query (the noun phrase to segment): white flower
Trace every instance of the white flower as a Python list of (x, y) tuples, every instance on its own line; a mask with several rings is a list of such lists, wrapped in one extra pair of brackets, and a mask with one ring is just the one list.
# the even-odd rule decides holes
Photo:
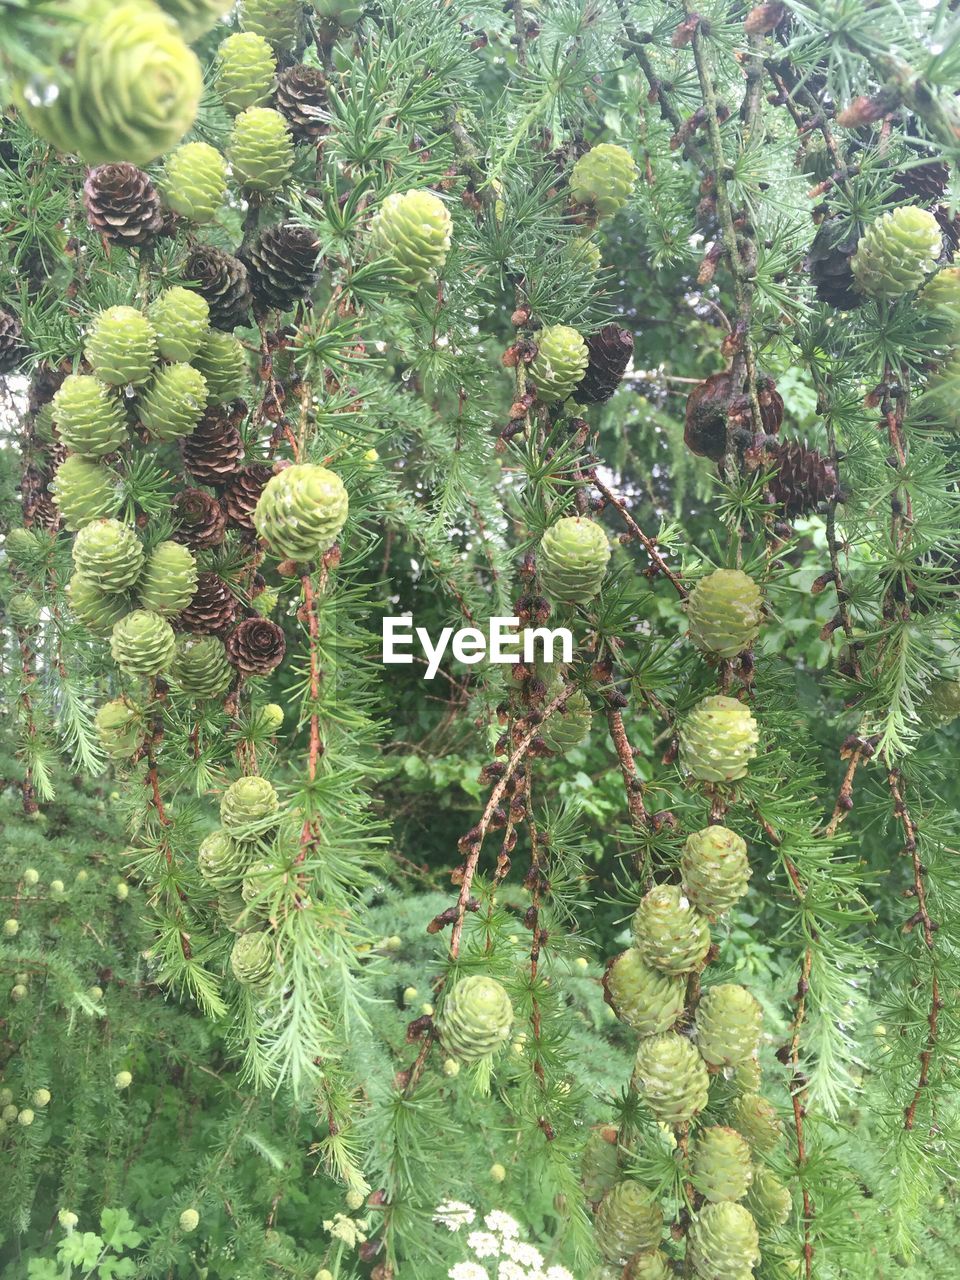
[(489, 1280), (488, 1272), (480, 1264), (473, 1262), (462, 1262), (457, 1264), (447, 1272), (449, 1280)]
[(488, 1232), (474, 1231), (467, 1237), (467, 1242), (471, 1250), (480, 1258), (493, 1257), (499, 1255), (501, 1251), (501, 1243), (497, 1236)]
[(519, 1233), (519, 1225), (513, 1217), (502, 1211), (493, 1210), (484, 1217), (484, 1223), (490, 1231), (499, 1233), (506, 1240), (515, 1238)]
[(514, 1262), (527, 1268), (540, 1269), (543, 1264), (543, 1255), (533, 1246), (520, 1240), (511, 1240), (504, 1243), (504, 1252)]
[(459, 1201), (448, 1201), (440, 1204), (437, 1208), (434, 1215), (434, 1221), (447, 1227), (449, 1231), (454, 1232), (458, 1230), (463, 1226), (472, 1224), (476, 1216), (475, 1210), (467, 1204)]
[(549, 1268), (545, 1274), (545, 1280), (574, 1280), (572, 1273), (562, 1266), (554, 1265)]
[(499, 1265), (497, 1273), (497, 1280), (529, 1280), (529, 1274), (525, 1268), (512, 1261), (502, 1261)]
[(364, 1242), (367, 1238), (360, 1227), (366, 1225), (366, 1221), (358, 1222), (343, 1214), (337, 1213), (333, 1220), (324, 1220), (323, 1225), (332, 1238), (341, 1240), (351, 1249)]

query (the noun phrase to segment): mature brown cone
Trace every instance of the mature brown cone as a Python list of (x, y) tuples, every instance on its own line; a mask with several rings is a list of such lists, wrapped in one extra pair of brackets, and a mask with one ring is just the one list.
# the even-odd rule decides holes
[(824, 219), (818, 228), (805, 263), (814, 284), (817, 298), (822, 302), (839, 310), (852, 310), (864, 304), (866, 298), (856, 289), (850, 262), (860, 236), (859, 225), (839, 217)]
[(587, 340), (589, 362), (583, 378), (573, 393), (574, 400), (583, 404), (593, 404), (602, 403), (610, 399), (619, 385), (634, 350), (634, 337), (628, 330), (615, 324), (608, 324)]
[(252, 618), (240, 623), (231, 633), (226, 640), (227, 659), (244, 675), (267, 675), (281, 663), (285, 654), (285, 640), (282, 628), (277, 624), (265, 618)]
[(951, 217), (947, 206), (942, 205), (933, 210), (933, 215), (939, 224), (942, 235), (942, 251), (937, 261), (940, 266), (950, 265), (955, 259), (960, 248), (960, 212)]
[(303, 64), (295, 64), (285, 69), (278, 77), (274, 100), (274, 106), (287, 120), (295, 138), (300, 141), (315, 140), (328, 131), (326, 116), (327, 98), (327, 81), (320, 68)]
[(210, 322), (213, 327), (230, 333), (238, 326), (251, 323), (250, 310), (253, 301), (246, 266), (237, 258), (213, 245), (198, 245), (186, 260), (185, 277), (206, 300), (210, 309)]
[(186, 488), (178, 494), (175, 503), (175, 514), (182, 525), (174, 537), (196, 551), (223, 543), (226, 526), (226, 513), (213, 495), (199, 488)]
[[(687, 399), (684, 440), (691, 452), (719, 462), (727, 449), (728, 428), (742, 428), (754, 434), (753, 409), (749, 395), (734, 388), (729, 370), (711, 375), (692, 389)], [(784, 404), (772, 378), (762, 375), (757, 378), (757, 396), (760, 412), (760, 430), (769, 435), (777, 434), (783, 420)]]
[(218, 486), (226, 484), (236, 472), (243, 453), (242, 437), (229, 412), (229, 407), (218, 406), (207, 411), (191, 435), (183, 439), (181, 447), (184, 465), (187, 471), (202, 483)]
[(245, 258), (255, 302), (261, 307), (288, 310), (311, 290), (319, 278), (317, 263), (320, 247), (319, 239), (309, 228), (292, 223), (283, 223), (263, 231), (248, 251)]
[(910, 202), (922, 205), (929, 205), (941, 199), (949, 182), (950, 172), (948, 165), (938, 160), (933, 160), (902, 171), (894, 175), (896, 186), (894, 197), (897, 201)]
[(238, 600), (224, 581), (215, 572), (206, 571), (199, 573), (197, 589), (189, 605), (174, 620), (177, 629), (206, 634), (222, 635), (232, 627), (238, 607)]
[(778, 470), (768, 483), (774, 500), (783, 505), (784, 514), (791, 517), (810, 512), (837, 495), (837, 476), (833, 463), (818, 451), (796, 441), (783, 441), (775, 444), (768, 450), (769, 460)]
[(20, 323), (16, 316), (0, 307), (0, 375), (15, 371), (26, 354), (27, 350), (22, 338), (22, 331)]
[(247, 532), (255, 532), (253, 513), (264, 487), (274, 473), (270, 464), (255, 463), (239, 469), (230, 479), (223, 492), (223, 501), (226, 515), (232, 524)]
[(110, 242), (130, 246), (149, 244), (159, 232), (163, 222), (160, 197), (149, 177), (133, 164), (122, 162), (98, 166), (88, 172), (83, 189), (83, 202), (90, 227)]

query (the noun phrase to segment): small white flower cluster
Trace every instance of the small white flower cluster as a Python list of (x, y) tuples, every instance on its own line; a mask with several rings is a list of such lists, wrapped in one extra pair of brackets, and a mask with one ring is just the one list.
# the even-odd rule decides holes
[[(448, 1271), (449, 1280), (576, 1280), (570, 1271), (555, 1264), (545, 1268), (545, 1261), (539, 1249), (520, 1239), (520, 1226), (513, 1217), (503, 1211), (492, 1211), (483, 1218), (484, 1229), (471, 1230), (466, 1237), (466, 1244), (474, 1258), (458, 1263)], [(470, 1205), (451, 1200), (440, 1205), (435, 1212), (434, 1221), (455, 1232), (474, 1223), (477, 1214)]]

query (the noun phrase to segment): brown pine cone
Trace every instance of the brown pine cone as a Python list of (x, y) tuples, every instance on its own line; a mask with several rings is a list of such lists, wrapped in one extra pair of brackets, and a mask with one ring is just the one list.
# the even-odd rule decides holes
[(149, 244), (160, 230), (163, 220), (160, 197), (148, 176), (133, 164), (122, 162), (98, 166), (88, 172), (83, 189), (83, 202), (89, 226), (111, 243), (132, 246)]
[(574, 400), (584, 404), (599, 404), (610, 399), (619, 385), (634, 350), (634, 337), (628, 330), (615, 324), (608, 324), (587, 340), (589, 363), (583, 378), (573, 393)]
[(14, 314), (0, 308), (0, 375), (14, 372), (26, 355), (27, 349), (23, 341), (20, 322)]
[(930, 205), (940, 200), (944, 194), (950, 178), (950, 171), (948, 165), (938, 160), (930, 161), (899, 172), (894, 175), (895, 187), (894, 198), (898, 201), (906, 201), (922, 205)]
[(937, 261), (939, 266), (945, 266), (953, 263), (960, 248), (960, 213), (950, 216), (949, 208), (945, 205), (941, 205), (933, 210), (933, 214), (940, 227), (942, 235), (942, 251)]
[(183, 439), (181, 448), (185, 469), (200, 482), (221, 487), (236, 473), (243, 451), (242, 438), (228, 411), (219, 406), (207, 411), (191, 435)]
[(287, 310), (308, 294), (319, 278), (317, 263), (320, 247), (319, 239), (308, 227), (292, 223), (284, 223), (264, 230), (247, 253), (245, 259), (255, 301), (260, 307)]
[(297, 63), (285, 69), (278, 77), (274, 101), (274, 105), (287, 121), (295, 138), (300, 141), (315, 140), (329, 130), (326, 116), (327, 98), (327, 83), (321, 68)]
[(857, 290), (850, 264), (860, 236), (859, 225), (841, 217), (826, 218), (818, 228), (805, 263), (815, 287), (816, 295), (821, 302), (843, 311), (855, 309), (865, 302), (864, 296)]
[(689, 393), (686, 404), (684, 442), (694, 454), (718, 461), (725, 455), (727, 440), (727, 414), (732, 395), (731, 378), (726, 370), (709, 376)]
[(232, 524), (246, 532), (254, 532), (253, 513), (264, 487), (273, 474), (273, 469), (269, 464), (255, 463), (239, 469), (230, 479), (224, 489), (223, 498), (226, 515)]
[(195, 550), (216, 546), (223, 542), (226, 526), (226, 514), (217, 499), (207, 491), (197, 488), (186, 488), (176, 497), (175, 513), (181, 525), (175, 536), (180, 541)]
[(250, 312), (252, 296), (246, 267), (237, 257), (206, 243), (195, 248), (187, 260), (185, 270), (186, 279), (206, 300), (210, 309), (210, 323), (216, 328), (228, 332), (251, 322)]
[(227, 658), (243, 675), (267, 675), (281, 663), (285, 654), (285, 640), (282, 628), (276, 623), (264, 618), (251, 618), (241, 623), (231, 632), (226, 641)]
[(782, 504), (785, 515), (792, 517), (815, 510), (823, 503), (837, 496), (837, 475), (832, 462), (818, 451), (796, 441), (782, 441), (768, 449), (769, 462), (778, 469), (768, 482), (770, 491), (776, 502)]
[(206, 634), (221, 635), (232, 627), (238, 608), (238, 600), (224, 581), (215, 572), (206, 571), (199, 573), (197, 589), (190, 603), (175, 619), (177, 629)]

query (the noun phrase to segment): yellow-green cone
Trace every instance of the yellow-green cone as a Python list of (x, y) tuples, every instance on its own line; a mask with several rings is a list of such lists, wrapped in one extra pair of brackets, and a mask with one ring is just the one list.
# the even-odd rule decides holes
[(501, 984), (493, 978), (478, 974), (460, 978), (445, 999), (438, 1023), (441, 1042), (446, 1053), (462, 1062), (471, 1063), (496, 1053), (509, 1037), (513, 1021), (513, 1010), (508, 994)]
[(87, 459), (95, 460), (114, 452), (127, 440), (126, 415), (119, 399), (103, 382), (91, 376), (81, 375), (69, 375), (60, 386), (52, 401), (52, 415), (61, 441), (67, 449)]
[(73, 559), (77, 572), (104, 592), (111, 594), (125, 591), (134, 585), (139, 577), (144, 563), (144, 552), (133, 528), (117, 519), (111, 518), (92, 522), (79, 531), (73, 545)]
[(587, 1200), (593, 1204), (615, 1185), (619, 1176), (617, 1130), (610, 1126), (602, 1126), (592, 1130), (585, 1143), (581, 1157), (580, 1168), (581, 1183)]
[(746, 893), (751, 872), (745, 842), (738, 834), (721, 825), (713, 825), (689, 835), (685, 843), (681, 861), (682, 882), (684, 893), (697, 909), (710, 918), (714, 919), (730, 910)]
[(173, 17), (184, 39), (191, 43), (213, 28), (217, 21), (227, 15), (233, 6), (226, 0), (157, 0), (158, 5)]
[(175, 647), (175, 636), (169, 623), (158, 614), (144, 610), (135, 610), (124, 617), (114, 626), (111, 638), (111, 654), (122, 671), (133, 676), (156, 676), (165, 669), (173, 655)]
[(122, 497), (120, 477), (115, 471), (72, 454), (61, 463), (50, 486), (54, 502), (61, 514), (68, 530), (76, 531), (95, 520), (114, 515), (121, 505)]
[(444, 202), (431, 191), (409, 190), (404, 193), (394, 193), (386, 197), (372, 221), (370, 233), (371, 257), (386, 258), (394, 265), (401, 280), (412, 286), (430, 283), (444, 263), (451, 244), (452, 218)]
[(93, 582), (76, 572), (70, 579), (67, 588), (67, 596), (71, 611), (80, 623), (93, 634), (105, 638), (109, 637), (114, 626), (133, 606), (127, 595), (106, 593)]
[(762, 619), (762, 597), (759, 587), (751, 577), (740, 570), (721, 569), (707, 575), (694, 586), (687, 603), (687, 616), (690, 638), (702, 652), (731, 660), (753, 645), (759, 633)]
[(659, 1250), (639, 1253), (631, 1258), (622, 1273), (617, 1273), (613, 1280), (673, 1280), (675, 1273), (671, 1270), (665, 1255)]
[(275, 86), (276, 61), (271, 45), (261, 36), (251, 31), (230, 35), (219, 46), (219, 68), (215, 82), (216, 89), (226, 109), (234, 114), (252, 106), (260, 106), (269, 101)]
[(947, 340), (955, 344), (960, 344), (960, 266), (943, 267), (925, 286), (918, 298), (918, 304), (922, 311), (935, 321)]
[(223, 827), (234, 840), (255, 840), (266, 831), (276, 825), (276, 818), (279, 808), (279, 799), (271, 783), (263, 777), (252, 775), (239, 778), (226, 789), (221, 799), (220, 814)]
[(227, 403), (243, 395), (247, 385), (247, 370), (243, 346), (233, 335), (211, 328), (206, 335), (192, 364), (203, 376), (206, 386), (206, 399), (208, 405)]
[(84, 354), (100, 380), (112, 386), (140, 386), (148, 380), (157, 357), (156, 333), (146, 315), (131, 307), (115, 306), (100, 312), (95, 319), (86, 341)]
[(207, 382), (203, 374), (192, 365), (178, 363), (160, 367), (146, 391), (137, 399), (136, 413), (153, 440), (168, 441), (188, 435), (194, 430), (204, 413), (209, 394)]
[(737, 1201), (743, 1198), (752, 1182), (753, 1172), (750, 1147), (743, 1137), (733, 1128), (716, 1125), (701, 1129), (694, 1144), (691, 1160), (692, 1179), (696, 1189), (710, 1202)]
[(686, 981), (684, 976), (667, 974), (647, 963), (636, 948), (630, 948), (612, 960), (608, 966), (604, 978), (604, 987), (606, 1000), (619, 1019), (643, 1036), (665, 1032), (675, 1025), (683, 1013), (685, 997)]
[(756, 754), (759, 733), (753, 715), (747, 706), (735, 699), (721, 695), (706, 697), (689, 713), (680, 730), (680, 764), (696, 781), (729, 782), (743, 777), (747, 773), (749, 762)]
[(182, 611), (190, 602), (196, 590), (198, 577), (196, 560), (189, 549), (173, 541), (166, 541), (157, 545), (147, 558), (138, 586), (139, 601), (142, 608), (167, 616), (172, 616)]
[(604, 1257), (613, 1262), (625, 1263), (630, 1256), (638, 1251), (655, 1249), (660, 1243), (663, 1226), (663, 1215), (657, 1197), (638, 1181), (624, 1180), (615, 1185), (602, 1199), (597, 1210), (595, 1222), (597, 1244)]
[(6, 616), (15, 626), (23, 628), (30, 628), (35, 626), (40, 622), (41, 610), (40, 602), (32, 595), (20, 591), (10, 596), (6, 603), (5, 610)]
[(921, 705), (920, 712), (922, 722), (926, 728), (942, 727), (954, 721), (960, 714), (960, 681), (953, 679), (940, 679), (933, 682), (929, 693)]
[(162, 197), (167, 207), (198, 224), (210, 222), (226, 198), (227, 188), (226, 161), (219, 151), (207, 143), (191, 142), (178, 148), (168, 156), (160, 186)]
[(157, 337), (157, 347), (161, 357), (169, 361), (189, 362), (196, 356), (209, 328), (209, 305), (199, 293), (179, 286), (174, 286), (164, 291), (150, 307), (149, 316)]
[(239, 984), (256, 989), (262, 989), (269, 985), (274, 969), (274, 948), (270, 935), (264, 932), (249, 932), (239, 935), (234, 943), (230, 959), (231, 971)]
[(632, 1082), (658, 1121), (672, 1125), (689, 1122), (707, 1105), (709, 1081), (706, 1065), (689, 1039), (674, 1031), (642, 1039), (638, 1048)]
[(141, 718), (136, 710), (123, 699), (117, 699), (102, 705), (95, 716), (95, 724), (100, 743), (106, 754), (113, 760), (130, 760), (138, 749), (142, 740)]
[(942, 247), (941, 229), (934, 215), (915, 206), (904, 206), (881, 215), (865, 232), (850, 263), (857, 287), (861, 293), (876, 300), (895, 301), (919, 289), (934, 270)]
[(703, 1280), (751, 1280), (754, 1267), (760, 1259), (760, 1254), (757, 1228), (749, 1211), (740, 1204), (729, 1202), (705, 1204), (693, 1220), (688, 1237), (688, 1256), (692, 1262), (696, 1275)]
[(636, 181), (636, 165), (628, 150), (616, 144), (601, 143), (580, 157), (575, 164), (570, 176), (570, 191), (577, 203), (592, 206), (601, 218), (613, 215), (628, 202)]
[(218, 637), (209, 635), (197, 636), (184, 636), (178, 641), (176, 651), (170, 666), (170, 677), (174, 688), (194, 699), (204, 699), (216, 697), (225, 691), (233, 676), (233, 670), (227, 660), (223, 642)]
[(240, 22), (243, 29), (260, 35), (277, 48), (283, 50), (294, 49), (301, 36), (303, 5), (296, 0), (242, 0), (240, 8)]
[(792, 1208), (792, 1198), (789, 1190), (766, 1166), (758, 1165), (754, 1167), (751, 1185), (745, 1197), (745, 1207), (749, 1210), (761, 1232), (773, 1231), (785, 1224), (789, 1218)]
[(702, 995), (696, 1014), (697, 1042), (700, 1053), (709, 1064), (718, 1067), (733, 1067), (751, 1059), (758, 1048), (762, 1027), (762, 1011), (755, 997), (739, 984), (724, 983), (710, 988)]
[(960, 348), (956, 348), (942, 364), (929, 375), (926, 388), (917, 404), (920, 415), (939, 429), (955, 432), (960, 431)]
[(234, 842), (224, 830), (216, 830), (203, 839), (197, 854), (197, 867), (201, 877), (207, 885), (217, 890), (235, 888), (240, 884), (249, 864), (249, 859), (243, 846)]
[(258, 501), (253, 518), (258, 533), (278, 557), (297, 560), (314, 559), (331, 546), (340, 533), (347, 519), (349, 503), (348, 494), (337, 474), (315, 464), (303, 463), (285, 468), (267, 482)]
[(775, 1148), (780, 1139), (782, 1129), (780, 1119), (774, 1106), (764, 1096), (757, 1094), (744, 1094), (736, 1099), (730, 1108), (729, 1117), (730, 1123), (747, 1141), (753, 1150), (762, 1155), (767, 1154)]
[(673, 885), (657, 885), (643, 897), (634, 915), (633, 928), (636, 948), (647, 963), (667, 974), (679, 975), (691, 972), (702, 964), (710, 947), (711, 940), (708, 922), (684, 896), (680, 887)]
[(546, 594), (554, 601), (571, 604), (587, 604), (599, 592), (610, 556), (609, 544), (603, 526), (584, 517), (564, 517), (547, 529), (542, 537), (537, 556), (537, 562), (541, 583)]
[(537, 353), (527, 370), (528, 376), (537, 392), (538, 399), (544, 403), (552, 403), (564, 400), (570, 395), (581, 380), (589, 363), (589, 353), (585, 340), (577, 330), (565, 325), (553, 325), (543, 329), (536, 335)]
[(256, 192), (277, 192), (281, 187), (292, 169), (294, 154), (292, 136), (284, 117), (269, 107), (249, 107), (236, 117), (229, 145), (229, 155), (235, 176), (243, 187)]
[[(592, 713), (589, 701), (582, 690), (577, 689), (569, 696), (564, 704), (551, 713), (543, 723), (540, 735), (550, 750), (561, 754), (581, 744), (590, 732), (592, 721)], [(559, 682), (548, 682), (548, 702), (559, 693)]]

